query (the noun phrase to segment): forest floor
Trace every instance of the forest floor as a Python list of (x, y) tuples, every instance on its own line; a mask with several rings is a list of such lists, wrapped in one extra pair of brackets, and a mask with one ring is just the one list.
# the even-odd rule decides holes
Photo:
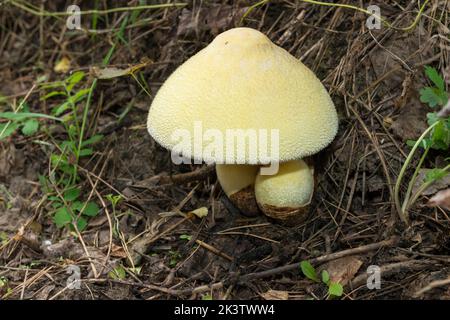
[[(420, 100), (419, 90), (430, 85), (424, 66), (432, 66), (448, 81), (450, 77), (450, 1), (433, 0), (421, 12), (417, 1), (380, 1), (381, 16), (390, 23), (371, 30), (366, 27), (368, 15), (355, 9), (309, 3), (302, 1), (267, 1), (251, 8), (252, 1), (198, 1), (128, 10), (113, 9), (141, 5), (141, 1), (80, 1), (81, 10), (100, 9), (81, 15), (81, 30), (69, 30), (64, 14), (71, 1), (0, 1), (0, 112), (11, 116), (0, 118), (0, 299), (328, 299), (327, 286), (304, 277), (299, 262), (308, 260), (318, 271), (325, 270), (345, 288), (341, 299), (450, 299), (450, 211), (426, 205), (430, 197), (450, 184), (444, 178), (408, 207), (409, 223), (402, 222), (395, 204), (394, 186), (411, 147), (405, 143), (418, 138), (427, 127), (427, 113), (433, 110)], [(227, 201), (211, 168), (204, 165), (172, 165), (169, 152), (158, 145), (146, 131), (146, 117), (154, 94), (174, 69), (205, 46), (219, 33), (239, 25), (258, 29), (313, 70), (331, 94), (339, 114), (339, 131), (333, 143), (314, 158), (319, 180), (308, 218), (298, 226), (283, 225), (262, 215), (254, 218), (244, 217)], [(441, 167), (448, 159), (448, 150), (430, 150), (421, 168)], [(408, 166), (399, 192), (402, 200), (420, 157), (419, 151)], [(375, 276), (369, 266), (378, 266), (382, 276), (379, 288), (369, 288)], [(80, 289), (69, 288), (66, 283), (79, 275)], [(200, 219), (192, 211), (205, 207), (209, 213)], [(73, 213), (76, 227), (64, 218)], [(50, 117), (34, 117), (37, 112)]]

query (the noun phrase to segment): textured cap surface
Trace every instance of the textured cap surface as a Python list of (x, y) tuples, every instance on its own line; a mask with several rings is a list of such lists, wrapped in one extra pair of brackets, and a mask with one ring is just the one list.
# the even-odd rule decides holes
[[(304, 157), (316, 153), (328, 145), (335, 137), (338, 125), (338, 119), (334, 105), (327, 91), (311, 70), (285, 50), (275, 45), (261, 32), (248, 28), (234, 28), (219, 35), (207, 47), (200, 51), (175, 70), (160, 89), (153, 101), (148, 118), (148, 130), (155, 140), (168, 149), (175, 149), (185, 157), (220, 163), (244, 163), (255, 164), (272, 160), (281, 162)], [(249, 148), (241, 149), (235, 134), (246, 139), (253, 135), (257, 140), (256, 153)], [(279, 157), (272, 146), (271, 140), (275, 131), (279, 129)], [(268, 143), (267, 159), (258, 153), (265, 144), (260, 140), (262, 136), (266, 136)], [(214, 147), (220, 152), (211, 152), (212, 143), (221, 138), (223, 143), (215, 143)], [(235, 155), (221, 162), (223, 154)], [(231, 140), (235, 141), (234, 146), (228, 144)]]

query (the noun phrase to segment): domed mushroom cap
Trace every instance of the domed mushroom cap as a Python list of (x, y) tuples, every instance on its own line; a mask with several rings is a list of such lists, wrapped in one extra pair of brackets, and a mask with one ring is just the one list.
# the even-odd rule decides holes
[[(160, 89), (153, 101), (148, 118), (148, 130), (155, 140), (168, 149), (176, 149), (185, 157), (220, 163), (238, 163), (257, 164), (270, 161), (285, 161), (301, 158), (316, 153), (328, 145), (335, 137), (338, 125), (338, 119), (334, 105), (327, 91), (312, 71), (285, 50), (275, 45), (261, 32), (248, 28), (235, 28), (218, 35), (208, 46), (193, 56), (173, 72)], [(249, 143), (248, 137), (256, 137), (257, 143), (256, 149), (247, 148), (243, 149), (238, 142), (237, 136), (244, 137), (245, 143)], [(271, 145), (273, 129), (279, 130), (279, 155), (275, 151), (276, 145)], [(262, 135), (266, 137), (268, 146), (267, 157), (263, 159), (259, 151), (266, 146), (260, 139)], [(217, 153), (211, 152), (211, 143), (221, 138), (224, 143), (214, 145), (222, 150)], [(234, 138), (234, 145), (226, 145)], [(227, 159), (222, 159), (225, 154), (230, 155)]]

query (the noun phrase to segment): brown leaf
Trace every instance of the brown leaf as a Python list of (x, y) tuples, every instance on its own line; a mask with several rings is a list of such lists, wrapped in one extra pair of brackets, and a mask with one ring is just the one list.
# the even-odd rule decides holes
[(363, 264), (361, 260), (354, 256), (347, 256), (349, 257), (344, 257), (330, 262), (324, 265), (319, 269), (325, 270), (329, 273), (331, 282), (339, 283), (344, 286), (351, 280), (352, 280), (358, 271), (362, 264)]
[(141, 63), (134, 65), (124, 69), (120, 69), (115, 67), (107, 67), (103, 68), (93, 67), (90, 70), (91, 74), (95, 77), (99, 79), (111, 79), (124, 76), (126, 75), (130, 75), (152, 63), (151, 59), (144, 58)]
[(127, 255), (123, 247), (112, 244), (111, 256), (113, 257), (122, 258), (127, 258)]
[(439, 206), (445, 209), (450, 210), (450, 188), (448, 188), (448, 189), (440, 191), (433, 196), (428, 202), (427, 205), (431, 207), (434, 207)]

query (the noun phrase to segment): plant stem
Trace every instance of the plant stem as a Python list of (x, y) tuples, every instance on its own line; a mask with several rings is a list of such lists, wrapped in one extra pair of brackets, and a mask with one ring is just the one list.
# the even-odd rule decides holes
[(430, 149), (430, 146), (427, 146), (419, 162), (409, 183), (402, 206), (402, 212), (405, 212), (406, 210), (407, 205), (411, 195), (412, 190), (416, 180), (417, 176), (424, 161)]
[(408, 225), (408, 218), (406, 214), (402, 209), (402, 207), (400, 204), (400, 196), (399, 194), (400, 190), (401, 182), (406, 171), (417, 149), (423, 140), (428, 134), (439, 122), (436, 122), (425, 130), (416, 142), (413, 147), (405, 161), (402, 167), (398, 176), (394, 189), (394, 199), (395, 205), (401, 220)]

